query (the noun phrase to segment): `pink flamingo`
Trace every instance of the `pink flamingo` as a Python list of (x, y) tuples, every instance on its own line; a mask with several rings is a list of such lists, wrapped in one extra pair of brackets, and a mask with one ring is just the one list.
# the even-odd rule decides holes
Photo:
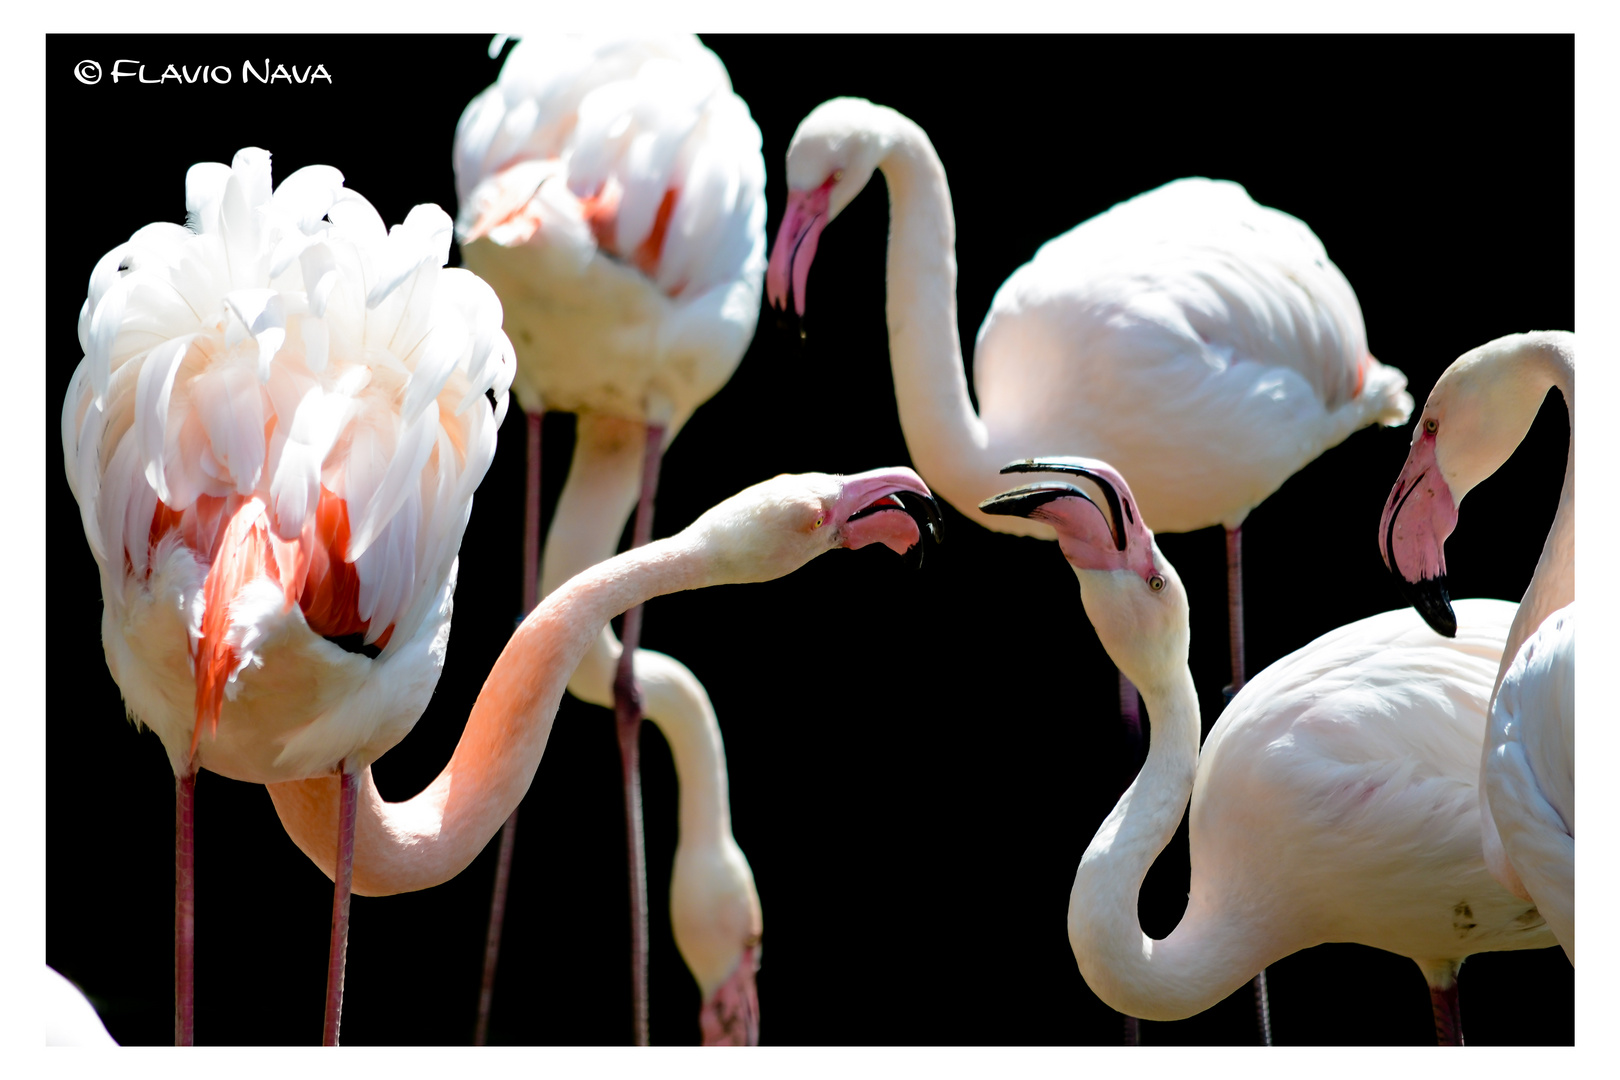
[(101, 577), (105, 657), (132, 719), (158, 733), (177, 784), (176, 1042), (189, 1045), (194, 1037), (194, 788), (198, 768), (262, 785), (331, 776), (343, 793), (323, 823), (337, 852), (324, 1041), (335, 1046), (340, 1026), (357, 776), (410, 731), (432, 695), (446, 655), (459, 547), (476, 489), (490, 463), (514, 368), (496, 296), (470, 272), (446, 268), (452, 222), (437, 206), (419, 205), (390, 233), (373, 207), (326, 165), (301, 168), (272, 190), (270, 154), (247, 147), (230, 164), (195, 164), (185, 178), (188, 228), (162, 221), (142, 228), (96, 264), (78, 326), (84, 352), (61, 411), (66, 470)]
[[(771, 304), (804, 313), (807, 278), (823, 229), (882, 169), (892, 201), (887, 270), (889, 348), (900, 420), (913, 461), (943, 498), (987, 529), (1052, 539), (1053, 531), (1039, 522), (989, 516), (978, 504), (999, 489), (999, 465), (1016, 456), (1078, 453), (1114, 461), (1135, 478), (1147, 519), (1160, 531), (1183, 532), (1221, 524), (1226, 534), (1232, 694), (1244, 685), (1240, 528), (1247, 514), (1295, 472), (1364, 425), (1404, 423), (1413, 405), (1402, 373), (1372, 358), (1356, 295), (1308, 226), (1287, 214), (1258, 205), (1235, 183), (1185, 178), (1135, 197), (1048, 242), (1000, 287), (978, 335), (973, 361), (978, 412), (969, 396), (957, 328), (954, 212), (943, 165), (923, 129), (895, 110), (851, 97), (818, 105), (799, 125), (787, 152), (788, 201), (771, 257), (767, 283)], [(1133, 736), (1138, 731), (1136, 691), (1122, 682), (1120, 703)], [(1257, 984), (1262, 1030), (1269, 1042), (1263, 978)]]
[[(695, 410), (729, 379), (754, 333), (765, 266), (763, 166), (760, 134), (717, 57), (690, 35), (642, 39), (549, 35), (524, 39), (512, 50), (497, 83), (472, 101), (458, 125), (454, 153), (463, 259), (501, 295), (519, 364), (514, 388), (528, 416), (529, 456), (525, 535), (525, 610), (574, 574), (612, 554), (640, 490), (633, 544), (648, 541), (661, 453)], [(570, 684), (577, 697), (615, 708), (624, 779), (631, 896), (634, 1042), (648, 1042), (646, 881), (639, 778), (639, 730), (644, 707), (636, 655), (641, 613), (626, 614), (622, 649), (608, 629)], [(545, 410), (579, 413), (575, 459), (540, 562), (540, 421)], [(475, 1044), (486, 1038), (515, 823), (502, 833)], [(685, 728), (712, 723), (707, 695), (689, 672), (660, 722)]]
[(1426, 622), (1440, 634), (1455, 634), (1456, 620), (1447, 591), (1443, 545), (1454, 528), (1463, 496), (1503, 464), (1525, 436), (1549, 390), (1558, 388), (1569, 411), (1570, 439), (1558, 507), (1535, 570), (1508, 635), (1492, 693), (1492, 721), (1481, 744), (1479, 795), (1485, 857), (1497, 880), (1516, 895), (1535, 902), (1573, 964), (1574, 926), (1574, 434), (1575, 337), (1566, 331), (1506, 335), (1462, 355), (1448, 367), (1433, 387), (1414, 431), (1411, 450), (1386, 503), (1379, 526), (1380, 553)]
[[(1413, 958), (1430, 984), (1439, 1041), (1462, 1043), (1455, 975), (1464, 958), (1477, 952), (1547, 947), (1555, 941), (1535, 907), (1494, 881), (1483, 857), (1475, 765), (1495, 669), (1516, 608), (1502, 601), (1465, 600), (1461, 631), (1453, 638), (1438, 637), (1409, 610), (1391, 611), (1338, 628), (1267, 668), (1234, 697), (1199, 749), (1200, 709), (1187, 665), (1190, 637), (1186, 595), (1121, 474), (1105, 463), (1080, 457), (1017, 462), (1007, 472), (1059, 473), (985, 500), (984, 512), (1036, 518), (1051, 526), (1080, 583), (1081, 603), (1111, 658), (1142, 692), (1154, 728), (1143, 770), (1093, 836), (1077, 870), (1068, 915), (1069, 938), (1083, 978), (1115, 1010), (1152, 1020), (1177, 1020), (1208, 1008), (1285, 955), (1323, 942), (1354, 941)], [(1190, 805), (1191, 884), (1186, 914), (1162, 941), (1145, 937), (1137, 921), (1137, 891)]]

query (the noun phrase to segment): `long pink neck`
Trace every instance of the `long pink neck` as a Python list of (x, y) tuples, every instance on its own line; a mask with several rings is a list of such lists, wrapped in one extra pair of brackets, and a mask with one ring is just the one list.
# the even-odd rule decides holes
[[(434, 781), (415, 797), (396, 804), (383, 801), (367, 768), (361, 779), (354, 868), (354, 893), (384, 895), (422, 889), (447, 881), (469, 865), (515, 808), (532, 782), (570, 675), (612, 617), (655, 596), (706, 585), (706, 562), (684, 536), (675, 536), (623, 554), (587, 570), (552, 593), (518, 628), (488, 676), (451, 760)], [(337, 776), (268, 785), (277, 813), (291, 838), (330, 878), (336, 862)]]

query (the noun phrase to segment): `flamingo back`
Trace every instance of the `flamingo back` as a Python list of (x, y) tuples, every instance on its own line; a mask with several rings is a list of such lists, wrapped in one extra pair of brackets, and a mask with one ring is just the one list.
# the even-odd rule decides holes
[(1365, 423), (1403, 423), (1413, 406), (1402, 374), (1371, 357), (1356, 295), (1314, 234), (1296, 217), (1258, 205), (1235, 183), (1194, 178), (1179, 180), (1124, 202), (1047, 243), (1002, 285), (980, 330), (975, 353), (975, 382), (982, 418), (997, 442), (1018, 433), (1013, 456), (1077, 452), (1115, 462), (1130, 475), (1147, 520), (1156, 531), (1185, 531), (1218, 523), (1234, 525), (1300, 467)]
[[(157, 730), (177, 767), (191, 759), (241, 779), (290, 779), (324, 771), (364, 747), (373, 758), (415, 724), (442, 663), (456, 559), (475, 489), (490, 465), (514, 365), (494, 291), (466, 270), (445, 269), (452, 225), (442, 209), (419, 205), (394, 230), (327, 165), (302, 168), (272, 189), (269, 153), (248, 147), (226, 164), (194, 165), (186, 178), (187, 225), (149, 224), (102, 258), (93, 272), (79, 327), (84, 356), (70, 383), (61, 415), (66, 470), (103, 583), (103, 644), (132, 716)], [(401, 656), (416, 664), (439, 642), (427, 681), (395, 670), (395, 692), (363, 706), (349, 700)], [(280, 719), (262, 720), (230, 704), (251, 681), (288, 683)], [(301, 659), (273, 665), (277, 647)], [(263, 721), (275, 735), (245, 731)]]
[(643, 419), (649, 391), (670, 403), (676, 423), (726, 382), (753, 334), (764, 270), (764, 174), (760, 133), (717, 57), (691, 36), (641, 39), (564, 36), (527, 37), (513, 49), (496, 83), (470, 103), (458, 126), (454, 154), (460, 210), (458, 228), (466, 262), (502, 294), (519, 361), (518, 393), (529, 408), (595, 409)]

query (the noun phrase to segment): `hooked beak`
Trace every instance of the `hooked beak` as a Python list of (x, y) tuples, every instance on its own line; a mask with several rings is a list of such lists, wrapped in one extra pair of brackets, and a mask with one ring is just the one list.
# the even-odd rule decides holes
[(1457, 512), (1453, 496), (1437, 465), (1434, 435), (1424, 432), (1416, 441), (1384, 507), (1379, 526), (1379, 547), (1381, 556), (1410, 603), (1430, 627), (1443, 636), (1455, 637), (1457, 624), (1447, 589), (1444, 542), (1456, 526)]
[(790, 300), (797, 315), (804, 316), (807, 277), (819, 242), (819, 237), (827, 222), (830, 193), (834, 181), (830, 178), (815, 190), (790, 190), (785, 211), (769, 261), (766, 280), (768, 300), (776, 309), (784, 309)]
[(1096, 484), (1107, 506), (1106, 513), (1085, 490), (1061, 479), (1038, 480), (981, 501), (980, 509), (987, 514), (1036, 518), (1053, 526), (1066, 559), (1081, 569), (1130, 569), (1147, 581), (1157, 573), (1154, 565), (1152, 536), (1134, 506), (1134, 499), (1123, 477), (1111, 465), (1094, 459), (1066, 458), (1024, 459), (1001, 468), (1001, 473), (1054, 473), (1084, 477)]
[(920, 568), (923, 560), (925, 537), (935, 543), (941, 542), (943, 524), (940, 509), (932, 494), (915, 472), (906, 468), (889, 468), (843, 477), (843, 488), (834, 510), (836, 519), (842, 521), (842, 546), (856, 549), (878, 541), (903, 556), (908, 565)]
[(734, 972), (701, 1007), (700, 1028), (703, 1046), (759, 1046), (759, 1011), (755, 974), (759, 964), (757, 945), (745, 949)]

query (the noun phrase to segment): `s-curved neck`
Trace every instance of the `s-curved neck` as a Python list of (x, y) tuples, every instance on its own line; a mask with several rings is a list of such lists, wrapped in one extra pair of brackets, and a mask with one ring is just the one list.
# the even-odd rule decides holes
[[(421, 793), (399, 804), (383, 801), (368, 769), (362, 774), (355, 845), (354, 892), (363, 895), (385, 895), (427, 888), (453, 878), (477, 856), (521, 800), (533, 779), (568, 679), (612, 617), (657, 595), (708, 585), (706, 563), (696, 545), (683, 534), (638, 548), (592, 567), (552, 593), (518, 627), (487, 678), (449, 763)], [(336, 858), (337, 776), (269, 785), (270, 796), (290, 837), (330, 878)]]
[(1517, 356), (1519, 361), (1535, 375), (1538, 392), (1543, 395), (1554, 386), (1561, 392), (1569, 415), (1569, 439), (1564, 477), (1556, 513), (1530, 582), (1509, 630), (1492, 693), (1492, 703), (1502, 680), (1523, 642), (1538, 628), (1548, 615), (1574, 601), (1574, 498), (1575, 476), (1574, 392), (1575, 370), (1573, 341), (1565, 334), (1534, 335)]
[(1151, 1021), (1180, 1019), (1206, 1009), (1237, 989), (1272, 959), (1239, 912), (1216, 911), (1195, 894), (1179, 924), (1168, 937), (1155, 941), (1142, 931), (1138, 916), (1138, 896), (1148, 869), (1173, 836), (1192, 795), (1199, 754), (1200, 714), (1191, 674), (1184, 665), (1160, 682), (1145, 682), (1139, 687), (1152, 724), (1149, 752), (1140, 773), (1094, 835), (1077, 870), (1068, 914), (1069, 940), (1086, 983), (1111, 1009)]
[(1018, 519), (988, 517), (978, 511), (978, 501), (989, 496), (1002, 461), (993, 461), (987, 428), (972, 408), (958, 329), (954, 213), (944, 168), (928, 137), (916, 123), (887, 108), (882, 112), (890, 149), (879, 164), (890, 194), (891, 228), (887, 254), (887, 315), (890, 355), (900, 421), (913, 461), (933, 489), (961, 512), (998, 531), (1032, 531)]

